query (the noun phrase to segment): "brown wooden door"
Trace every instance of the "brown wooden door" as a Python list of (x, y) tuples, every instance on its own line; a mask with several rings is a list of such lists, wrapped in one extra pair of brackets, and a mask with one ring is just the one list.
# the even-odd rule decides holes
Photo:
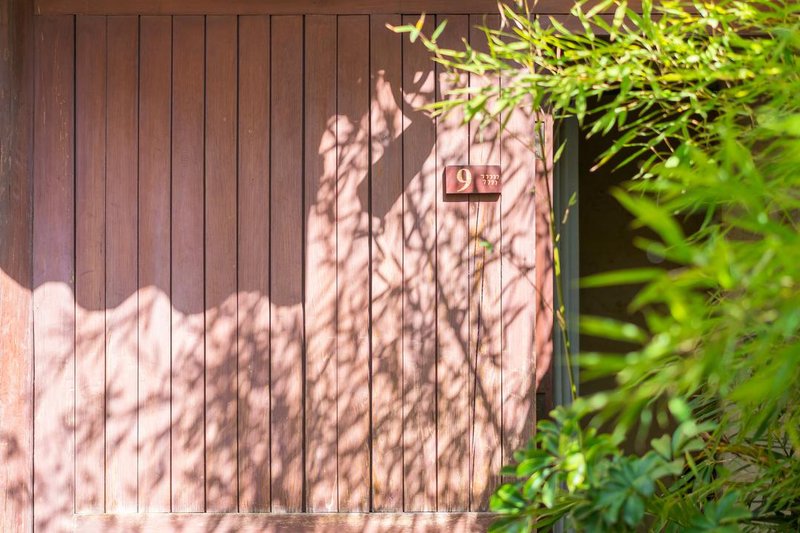
[[(480, 529), (502, 464), (532, 435), (537, 402), (546, 402), (543, 378), (550, 362), (552, 321), (548, 174), (536, 174), (536, 158), (514, 138), (532, 135), (535, 117), (515, 114), (505, 132), (464, 124), (457, 114), (434, 120), (420, 109), (458, 83), (434, 66), (424, 48), (386, 30), (386, 25), (415, 22), (419, 16), (384, 13), (281, 15), (42, 15), (36, 17), (34, 173), (35, 521), (38, 529), (328, 530)], [(503, 195), (445, 197), (443, 167), (463, 163), (503, 165)], [(450, 20), (442, 40), (456, 47), (463, 37), (479, 46), (482, 15), (428, 15), (427, 24)], [(476, 77), (459, 83), (501, 83)]]

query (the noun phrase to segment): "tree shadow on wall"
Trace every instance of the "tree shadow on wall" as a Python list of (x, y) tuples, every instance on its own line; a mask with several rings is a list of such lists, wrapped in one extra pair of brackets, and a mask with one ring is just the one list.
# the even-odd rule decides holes
[[(73, 486), (75, 510), (79, 513), (213, 511), (483, 510), (498, 481), (498, 469), (511, 450), (502, 450), (504, 432), (522, 420), (527, 432), (535, 414), (533, 401), (504, 429), (502, 404), (508, 397), (533, 398), (535, 378), (503, 373), (502, 356), (534, 346), (530, 307), (513, 292), (534, 285), (531, 228), (502, 222), (534, 220), (532, 157), (495, 130), (479, 136), (456, 117), (434, 120), (416, 107), (439, 96), (450, 83), (425, 57), (424, 67), (405, 74), (377, 65), (357, 83), (365, 104), (349, 113), (334, 114), (317, 129), (306, 129), (306, 151), (318, 146), (317, 177), (305, 178), (303, 299), (291, 298), (291, 291), (270, 292), (240, 284), (238, 291), (199, 306), (174, 306), (170, 284), (147, 286), (99, 308), (74, 297), (73, 278), (53, 279), (34, 289), (54, 314), (35, 327), (50, 341), (36, 357), (46, 357), (51, 382), (74, 383), (74, 398), (59, 398), (45, 389), (35, 405), (59, 408), (58, 426), (45, 427), (36, 442), (47, 442), (34, 475), (37, 500), (54, 502), (37, 513), (37, 526), (48, 530), (50, 517), (71, 513)], [(467, 204), (443, 197), (443, 165), (467, 162), (470, 152), (490, 163), (502, 163), (504, 175), (517, 180), (500, 199), (473, 198)], [(304, 357), (300, 384), (288, 353)], [(221, 516), (207, 530), (228, 530), (234, 527)], [(531, 338), (508, 336), (527, 329)], [(62, 439), (74, 434), (74, 450)], [(300, 441), (306, 450), (285, 448)], [(283, 280), (271, 278), (273, 290)]]

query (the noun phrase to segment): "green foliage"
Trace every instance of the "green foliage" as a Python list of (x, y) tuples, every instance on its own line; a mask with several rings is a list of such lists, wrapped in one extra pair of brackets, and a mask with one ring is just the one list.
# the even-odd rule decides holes
[[(430, 108), (434, 114), (462, 107), (468, 119), (503, 122), (516, 107), (532, 112), (544, 108), (558, 118), (576, 116), (592, 135), (616, 131), (619, 138), (597, 163), (639, 164), (638, 177), (613, 193), (650, 237), (639, 237), (635, 244), (673, 266), (608, 273), (583, 280), (584, 287), (642, 284), (629, 309), (644, 316), (644, 328), (599, 317), (584, 317), (582, 332), (621, 341), (630, 349), (616, 354), (579, 354), (579, 362), (587, 376), (614, 376), (617, 386), (604, 393), (578, 399), (553, 413), (554, 422), (540, 421), (536, 438), (504, 471), (509, 482), (496, 490), (491, 508), (502, 515), (492, 531), (546, 530), (563, 517), (581, 531), (727, 531), (800, 530), (800, 215), (800, 5), (791, 1), (643, 2), (640, 15), (620, 0), (607, 0), (572, 9), (584, 30), (573, 34), (556, 21), (530, 16), (523, 5), (502, 6), (502, 28), (484, 28), (490, 51), (441, 49), (436, 43), (441, 27), (429, 38), (420, 32), (421, 25), (395, 28), (421, 40), (453, 74), (500, 75), (502, 85), (460, 89)], [(642, 456), (623, 451), (621, 443), (637, 440), (649, 431), (663, 433)], [(529, 145), (535, 150), (537, 132), (532, 132)]]
[(519, 479), (524, 482), (503, 485), (492, 497), (491, 506), (494, 511), (510, 516), (501, 518), (492, 527), (491, 531), (528, 531), (535, 526), (542, 528), (550, 525), (567, 513), (581, 528), (590, 531), (630, 531), (643, 520), (646, 504), (655, 494), (658, 480), (671, 478), (681, 473), (685, 464), (680, 457), (696, 448), (696, 440), (683, 438), (673, 444), (669, 439), (654, 442), (653, 450), (641, 457), (627, 456), (620, 451), (620, 437), (601, 433), (593, 428), (584, 429), (574, 411), (558, 408), (553, 413), (554, 421), (543, 421), (539, 423), (537, 435), (527, 448), (514, 454), (518, 464), (503, 468), (503, 475)]

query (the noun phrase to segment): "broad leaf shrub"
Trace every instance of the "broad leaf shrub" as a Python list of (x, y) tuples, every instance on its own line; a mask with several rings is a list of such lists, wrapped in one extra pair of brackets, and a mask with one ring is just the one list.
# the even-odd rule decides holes
[[(424, 42), (436, 60), (455, 74), (501, 75), (501, 86), (459, 89), (430, 108), (435, 115), (462, 107), (468, 120), (503, 121), (514, 108), (545, 109), (559, 120), (574, 115), (594, 135), (615, 131), (618, 139), (597, 164), (639, 164), (637, 177), (613, 193), (652, 238), (638, 238), (636, 244), (671, 265), (602, 274), (583, 280), (584, 287), (643, 284), (629, 309), (644, 316), (644, 327), (597, 317), (583, 317), (582, 332), (626, 341), (632, 348), (625, 353), (577, 354), (585, 376), (615, 376), (616, 386), (605, 393), (576, 398), (572, 405), (554, 410), (551, 421), (539, 421), (537, 435), (502, 472), (509, 482), (496, 490), (490, 505), (500, 516), (492, 531), (548, 530), (560, 518), (579, 531), (800, 531), (800, 152), (800, 5), (787, 1), (645, 2), (635, 11), (619, 0), (577, 4), (572, 12), (584, 30), (571, 32), (556, 20), (531, 15), (526, 4), (502, 5), (502, 27), (484, 29), (489, 51), (482, 54), (466, 42), (461, 50), (442, 49), (435, 40), (446, 28), (441, 24), (431, 36), (421, 34), (422, 24), (394, 28)], [(622, 443), (658, 433), (643, 455), (632, 454)], [(556, 236), (561, 216), (551, 216)], [(528, 139), (533, 149), (540, 127)]]

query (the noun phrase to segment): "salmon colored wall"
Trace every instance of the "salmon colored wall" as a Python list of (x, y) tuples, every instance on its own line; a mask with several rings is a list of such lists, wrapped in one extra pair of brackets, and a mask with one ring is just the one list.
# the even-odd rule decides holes
[[(32, 219), (31, 280), (21, 273), (12, 280), (32, 296), (34, 393), (33, 494), (36, 528), (48, 530), (79, 528), (80, 516), (136, 512), (471, 512), (485, 510), (502, 464), (532, 435), (538, 392), (552, 353), (552, 279), (546, 218), (552, 175), (514, 136), (531, 134), (537, 118), (521, 113), (511, 118), (508, 132), (482, 131), (454, 116), (435, 120), (418, 109), (458, 83), (434, 66), (423, 47), (404, 42), (385, 25), (416, 22), (417, 16), (383, 15), (231, 16), (37, 16), (34, 21)], [(503, 195), (450, 199), (442, 191), (445, 164), (502, 164)], [(443, 39), (456, 47), (463, 36), (478, 43), (483, 16), (451, 15)], [(459, 84), (501, 83), (474, 77)]]

